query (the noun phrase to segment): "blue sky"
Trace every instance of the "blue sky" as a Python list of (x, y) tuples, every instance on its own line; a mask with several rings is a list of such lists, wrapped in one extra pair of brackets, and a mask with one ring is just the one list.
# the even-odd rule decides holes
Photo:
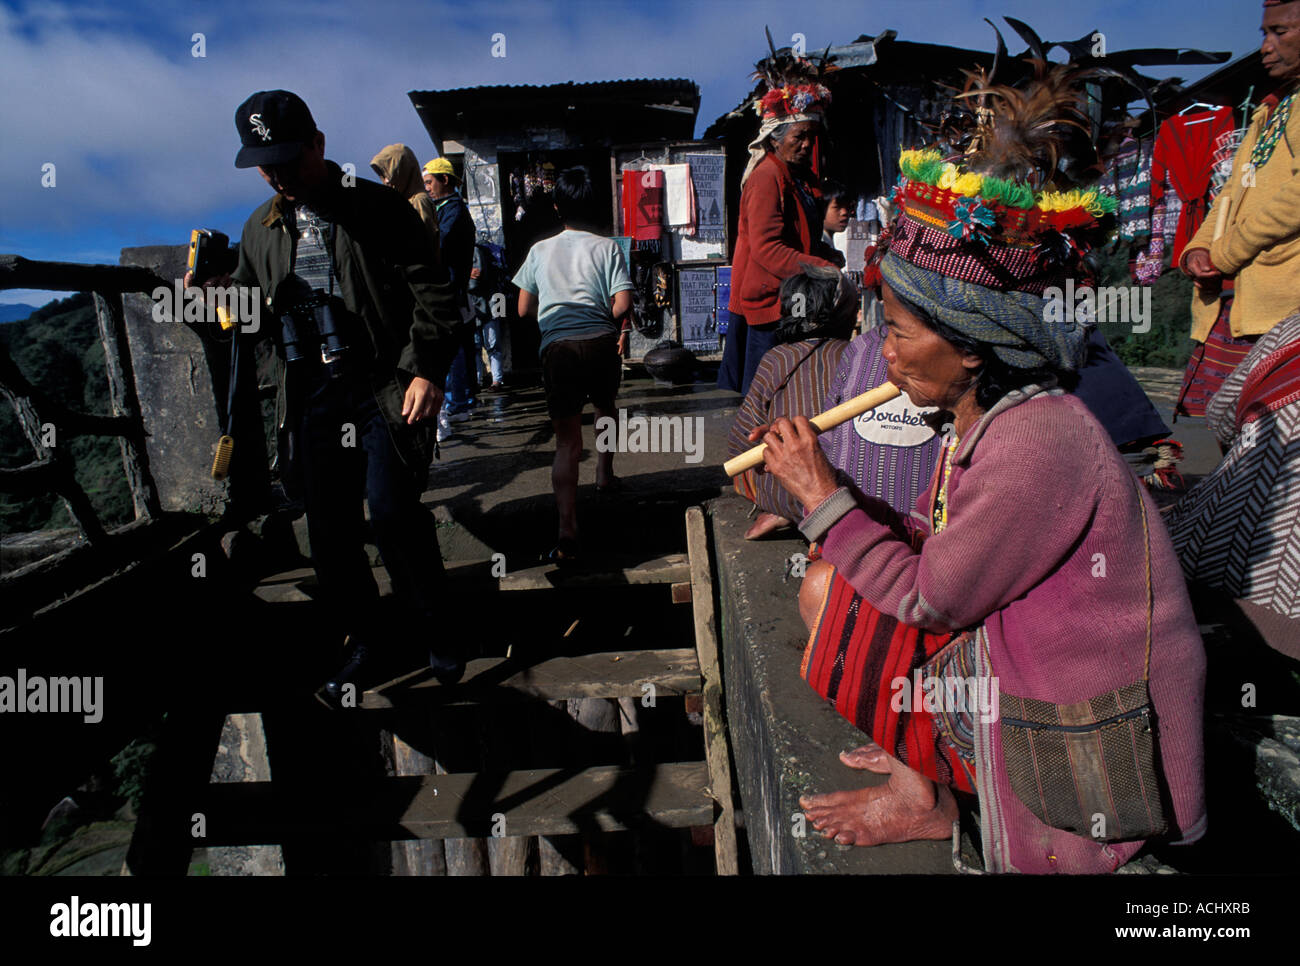
[[(1070, 39), (1101, 29), (1111, 49), (1139, 46), (1190, 47), (1244, 54), (1258, 46), (1260, 7), (1254, 0), (1163, 0), (1135, 5), (1129, 0), (1047, 5), (1038, 0), (784, 0), (504, 0), (418, 3), (269, 0), (259, 3), (16, 3), (0, 0), (0, 243), (0, 250), (39, 259), (117, 263), (121, 247), (187, 242), (190, 227), (214, 227), (235, 236), (247, 215), (268, 193), (256, 171), (235, 169), (234, 109), (252, 90), (283, 87), (303, 95), (327, 139), (327, 155), (368, 175), (368, 159), (388, 142), (405, 141), (423, 161), (435, 152), (406, 95), (408, 91), (496, 84), (536, 84), (643, 77), (687, 77), (699, 84), (703, 96), (696, 134), (748, 93), (753, 63), (765, 53), (764, 23), (781, 46), (800, 31), (812, 50), (893, 28), (901, 39), (992, 49), (992, 33), (980, 18), (1019, 17), (1049, 39)], [(0, 292), (0, 302), (47, 302), (47, 295), (16, 290)], [(491, 57), (494, 33), (506, 35), (506, 58)], [(55, 187), (41, 186), (43, 164), (55, 164)], [(1196, 80), (1208, 69), (1189, 67), (1167, 72)], [(206, 57), (192, 56), (193, 34), (203, 33)], [(1013, 54), (1024, 46), (1004, 28)]]

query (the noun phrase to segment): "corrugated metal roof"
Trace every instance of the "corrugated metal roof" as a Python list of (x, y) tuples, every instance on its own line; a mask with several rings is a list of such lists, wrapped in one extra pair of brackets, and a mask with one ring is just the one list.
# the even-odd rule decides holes
[(563, 127), (576, 126), (589, 132), (598, 125), (612, 143), (662, 138), (690, 138), (701, 99), (697, 83), (684, 78), (664, 79), (645, 78), (589, 82), (568, 82), (546, 85), (493, 85), (438, 91), (412, 91), (407, 95), (434, 143), (439, 146), (444, 139), (527, 123), (549, 123)]
[(432, 91), (411, 91), (408, 96), (432, 99), (450, 99), (468, 95), (514, 94), (523, 91), (536, 92), (547, 96), (565, 92), (594, 93), (624, 93), (636, 90), (650, 90), (659, 91), (672, 90), (698, 97), (700, 92), (695, 82), (684, 78), (639, 78), (607, 81), (583, 82), (565, 82), (547, 85), (490, 85)]

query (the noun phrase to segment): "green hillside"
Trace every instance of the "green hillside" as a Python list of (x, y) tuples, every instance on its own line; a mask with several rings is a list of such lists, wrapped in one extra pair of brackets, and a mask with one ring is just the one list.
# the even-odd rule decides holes
[[(1193, 289), (1192, 282), (1179, 271), (1167, 269), (1152, 287), (1150, 331), (1135, 335), (1130, 326), (1118, 323), (1105, 323), (1100, 326), (1102, 333), (1123, 362), (1130, 367), (1156, 367), (1184, 369), (1194, 344), (1189, 337), (1191, 326), (1190, 308)], [(1134, 284), (1128, 273), (1128, 247), (1121, 246), (1106, 253), (1099, 274), (1098, 285), (1129, 287)]]
[[(78, 294), (38, 309), (28, 319), (0, 325), (0, 339), (23, 374), (33, 383), (65, 406), (89, 412), (109, 414), (107, 377), (91, 295)], [(56, 441), (67, 447), (76, 462), (77, 476), (106, 528), (133, 520), (132, 502), (123, 467), (119, 444), (115, 438), (86, 437)], [(61, 500), (53, 495), (21, 500), (0, 493), (0, 534), (75, 526)], [(7, 401), (0, 400), (0, 465), (12, 468), (30, 462), (35, 455)]]

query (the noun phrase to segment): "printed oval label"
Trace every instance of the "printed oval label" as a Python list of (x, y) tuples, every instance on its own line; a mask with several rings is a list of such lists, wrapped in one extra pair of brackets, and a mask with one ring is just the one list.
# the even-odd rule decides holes
[(924, 421), (922, 417), (937, 411), (937, 407), (918, 407), (912, 404), (904, 393), (884, 404), (857, 416), (853, 422), (855, 430), (862, 439), (875, 444), (908, 447), (920, 445), (932, 439), (936, 434)]

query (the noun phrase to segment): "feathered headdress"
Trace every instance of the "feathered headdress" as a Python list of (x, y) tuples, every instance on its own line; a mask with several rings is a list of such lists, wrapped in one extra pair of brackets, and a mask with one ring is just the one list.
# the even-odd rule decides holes
[[(1090, 72), (1037, 60), (1032, 78), (1020, 86), (992, 85), (985, 71), (966, 71), (967, 83), (940, 124), (939, 133), (958, 154), (946, 156), (937, 148), (902, 151), (899, 162), (900, 176), (893, 200), (898, 215), (886, 241), (889, 248), (920, 267), (991, 288), (1039, 293), (1060, 280), (1108, 230), (1118, 206), (1115, 198), (1079, 183), (1079, 176), (1095, 164), (1095, 153), (1088, 138), (1082, 88)], [(876, 267), (886, 248), (880, 244), (873, 255)], [(877, 277), (869, 260), (867, 278)]]
[(1022, 89), (1007, 85), (993, 85), (979, 72), (966, 72), (971, 84), (956, 98), (976, 102), (975, 125), (965, 151), (965, 166), (972, 172), (1041, 186), (1057, 178), (1059, 163), (1077, 149), (1076, 131), (1088, 136), (1088, 119), (1083, 110), (1081, 86), (1090, 75), (1087, 70), (1075, 70), (1063, 65), (1034, 60), (1034, 80)]
[(765, 29), (771, 55), (757, 63), (753, 79), (763, 81), (769, 89), (755, 101), (755, 110), (765, 121), (797, 115), (821, 115), (830, 103), (830, 90), (822, 83), (825, 75), (836, 68), (828, 65), (829, 46), (817, 65), (809, 60), (790, 51), (777, 52), (769, 30)]

